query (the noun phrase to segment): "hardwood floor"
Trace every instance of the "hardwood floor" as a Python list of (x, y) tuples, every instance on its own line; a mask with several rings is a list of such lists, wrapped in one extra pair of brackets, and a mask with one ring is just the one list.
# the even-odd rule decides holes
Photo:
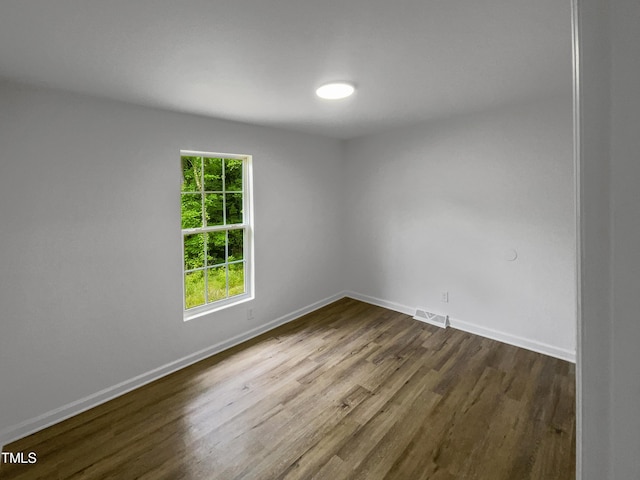
[(575, 413), (574, 368), (573, 364), (452, 329), (443, 330), (416, 321), (405, 315), (349, 299), (343, 299), (309, 315), (47, 429), (5, 447), (8, 452), (37, 452), (37, 464), (5, 464), (0, 467), (1, 479), (330, 479), (408, 479), (567, 480), (575, 478)]

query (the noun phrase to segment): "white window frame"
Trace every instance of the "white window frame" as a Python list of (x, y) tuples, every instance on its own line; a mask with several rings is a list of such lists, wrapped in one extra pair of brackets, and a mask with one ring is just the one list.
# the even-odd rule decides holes
[[(190, 229), (181, 229), (182, 297), (184, 320), (189, 320), (240, 304), (254, 299), (254, 268), (253, 259), (254, 255), (253, 240), (252, 159), (251, 155), (212, 152), (188, 150), (180, 150), (180, 156), (193, 156), (209, 158), (236, 159), (243, 161), (243, 223), (239, 224), (212, 226)], [(244, 229), (243, 252), (243, 261), (245, 265), (244, 277), (245, 283), (245, 293), (187, 309), (185, 299), (184, 236), (193, 234), (235, 230)], [(206, 276), (205, 276), (205, 293), (207, 289)], [(226, 209), (223, 209), (224, 214), (226, 219)]]

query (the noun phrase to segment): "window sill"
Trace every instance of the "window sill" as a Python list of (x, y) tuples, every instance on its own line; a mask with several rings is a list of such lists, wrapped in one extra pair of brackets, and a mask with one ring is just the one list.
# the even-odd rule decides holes
[(184, 311), (183, 319), (185, 322), (191, 320), (214, 313), (245, 303), (254, 299), (254, 296), (247, 294), (243, 294), (222, 301), (188, 310), (189, 311)]

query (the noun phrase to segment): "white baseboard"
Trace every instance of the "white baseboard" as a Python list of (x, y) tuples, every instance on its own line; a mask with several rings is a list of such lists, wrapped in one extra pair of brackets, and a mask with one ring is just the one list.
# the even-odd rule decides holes
[(505, 343), (522, 348), (557, 358), (574, 363), (576, 362), (576, 352), (533, 340), (528, 339), (468, 322), (449, 317), (451, 327)]
[(409, 307), (404, 305), (370, 296), (361, 294), (351, 291), (345, 291), (344, 296), (365, 302), (374, 305), (392, 310), (412, 316), (413, 316), (416, 310), (415, 308)]
[(262, 325), (162, 366), (55, 409), (0, 431), (0, 451), (6, 445), (99, 405), (204, 359), (248, 340), (318, 309), (346, 296), (344, 293), (339, 293), (278, 318), (266, 324)]
[[(540, 342), (528, 339), (468, 322), (449, 317), (449, 326), (461, 330), (515, 346), (547, 355), (574, 363), (576, 362), (576, 352)], [(367, 303), (386, 308), (413, 316), (416, 310), (416, 308), (350, 291), (345, 291), (344, 295)]]

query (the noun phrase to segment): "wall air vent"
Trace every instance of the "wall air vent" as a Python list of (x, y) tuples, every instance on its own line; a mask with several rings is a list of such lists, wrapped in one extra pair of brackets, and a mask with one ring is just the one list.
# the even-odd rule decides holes
[(447, 315), (443, 315), (432, 313), (422, 309), (417, 309), (415, 314), (413, 318), (416, 320), (431, 324), (442, 328), (446, 328), (449, 324), (449, 320)]

